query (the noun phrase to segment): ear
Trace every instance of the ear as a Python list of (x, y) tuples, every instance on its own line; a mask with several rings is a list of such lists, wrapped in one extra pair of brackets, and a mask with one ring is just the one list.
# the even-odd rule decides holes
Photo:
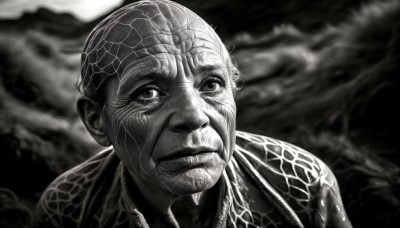
[(97, 103), (92, 99), (88, 97), (83, 96), (78, 99), (77, 104), (77, 109), (78, 113), (86, 128), (93, 138), (101, 145), (106, 147), (111, 145), (111, 141), (108, 136), (107, 132), (105, 131), (106, 127), (106, 122), (103, 115), (102, 111)]

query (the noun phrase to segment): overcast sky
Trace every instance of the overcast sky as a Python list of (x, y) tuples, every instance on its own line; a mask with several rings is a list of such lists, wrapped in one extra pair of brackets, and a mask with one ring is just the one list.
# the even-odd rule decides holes
[(72, 14), (78, 18), (83, 21), (90, 21), (108, 12), (114, 8), (118, 7), (122, 2), (122, 0), (0, 0), (0, 18), (14, 18), (19, 17), (25, 12), (34, 12), (40, 7), (44, 7), (52, 10), (56, 12), (67, 12)]

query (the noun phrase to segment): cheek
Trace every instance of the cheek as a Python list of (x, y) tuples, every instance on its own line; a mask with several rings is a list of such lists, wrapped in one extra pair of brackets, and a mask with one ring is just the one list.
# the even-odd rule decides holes
[(135, 109), (131, 107), (126, 107), (119, 109), (113, 113), (111, 121), (113, 132), (112, 131), (113, 144), (117, 154), (121, 160), (128, 169), (132, 171), (138, 171), (139, 168), (141, 172), (146, 172), (145, 168), (148, 162), (148, 158), (150, 153), (146, 153), (143, 149), (147, 141), (150, 122), (149, 118), (139, 109)]
[(211, 101), (207, 101), (208, 105), (206, 109), (206, 112), (210, 119), (212, 127), (214, 127), (217, 132), (220, 136), (224, 144), (225, 150), (225, 156), (224, 160), (229, 161), (231, 155), (234, 149), (236, 135), (235, 131), (236, 127), (236, 105), (232, 94), (222, 94), (218, 99), (214, 99)]

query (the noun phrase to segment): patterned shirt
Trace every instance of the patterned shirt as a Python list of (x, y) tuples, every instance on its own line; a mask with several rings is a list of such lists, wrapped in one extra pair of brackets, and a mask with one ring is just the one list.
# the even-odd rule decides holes
[[(341, 201), (340, 192), (334, 175), (326, 165), (312, 154), (298, 147), (282, 141), (263, 136), (237, 131), (236, 136), (236, 146), (232, 157), (217, 184), (219, 188), (219, 196), (216, 214), (209, 216), (214, 216), (213, 227), (319, 227), (352, 227), (347, 217)], [(112, 148), (100, 153), (83, 163), (61, 175), (49, 185), (43, 194), (37, 208), (36, 227), (82, 227), (86, 228), (95, 227), (149, 227), (144, 216), (135, 202), (141, 196), (132, 179)]]

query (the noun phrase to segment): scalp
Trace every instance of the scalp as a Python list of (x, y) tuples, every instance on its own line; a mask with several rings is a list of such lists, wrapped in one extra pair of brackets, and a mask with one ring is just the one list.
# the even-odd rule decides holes
[(80, 89), (83, 94), (92, 97), (96, 97), (97, 91), (105, 80), (112, 76), (121, 77), (127, 64), (132, 56), (136, 57), (148, 54), (148, 49), (156, 43), (161, 43), (176, 46), (182, 45), (182, 40), (189, 39), (194, 37), (212, 42), (224, 58), (230, 60), (229, 55), (215, 31), (203, 20), (197, 15), (185, 7), (174, 2), (165, 0), (160, 0), (150, 1), (146, 0), (133, 3), (119, 9), (106, 18), (95, 27), (87, 39), (82, 56), (82, 63)]

